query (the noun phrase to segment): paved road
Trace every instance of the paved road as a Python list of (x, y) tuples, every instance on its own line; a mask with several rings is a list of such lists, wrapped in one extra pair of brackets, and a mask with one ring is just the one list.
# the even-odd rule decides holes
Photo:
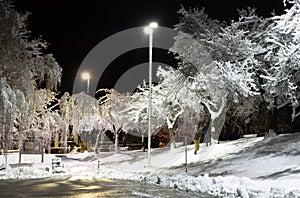
[(162, 188), (156, 186), (143, 184), (139, 182), (117, 180), (97, 179), (81, 179), (59, 178), (51, 178), (47, 179), (25, 180), (4, 180), (0, 181), (0, 197), (6, 198), (17, 197), (65, 197), (82, 198), (105, 197), (120, 197), (125, 198), (136, 197), (148, 198), (146, 197), (167, 198), (198, 197), (211, 197), (195, 192), (185, 192)]

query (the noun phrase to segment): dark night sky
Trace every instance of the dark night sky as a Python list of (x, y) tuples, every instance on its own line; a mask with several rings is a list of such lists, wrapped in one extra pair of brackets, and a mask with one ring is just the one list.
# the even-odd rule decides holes
[[(49, 43), (48, 52), (53, 54), (57, 61), (63, 69), (61, 92), (67, 91), (71, 91), (74, 79), (78, 68), (86, 55), (93, 47), (106, 38), (120, 31), (135, 27), (147, 25), (150, 21), (155, 20), (160, 24), (158, 25), (172, 28), (178, 21), (178, 16), (177, 12), (182, 4), (185, 8), (192, 7), (204, 7), (210, 17), (228, 21), (231, 18), (236, 18), (237, 13), (236, 9), (248, 7), (256, 7), (259, 15), (269, 16), (272, 11), (275, 11), (277, 15), (283, 13), (283, 4), (281, 0), (150, 0), (109, 0), (107, 1), (99, 0), (13, 0), (13, 3), (19, 12), (25, 13), (27, 11), (31, 13), (29, 20), (28, 28), (35, 37), (40, 36)], [(112, 64), (125, 64), (129, 68), (134, 65), (147, 61), (147, 53), (142, 49), (121, 56), (115, 60)], [(166, 56), (163, 52), (157, 59), (161, 62), (165, 62), (169, 64), (175, 64), (170, 54)], [(107, 81), (101, 82), (102, 87), (112, 87), (113, 79), (111, 83), (107, 78)], [(141, 53), (146, 54), (141, 57)], [(125, 71), (115, 71), (121, 73)]]

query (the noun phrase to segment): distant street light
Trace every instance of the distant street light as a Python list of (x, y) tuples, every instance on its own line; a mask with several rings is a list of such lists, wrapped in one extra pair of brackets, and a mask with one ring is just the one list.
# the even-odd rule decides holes
[(86, 93), (89, 94), (89, 90), (90, 78), (90, 74), (88, 72), (84, 72), (83, 74), (82, 72), (82, 78), (83, 80), (87, 80), (87, 86)]
[(151, 125), (152, 107), (152, 54), (153, 36), (153, 29), (158, 27), (158, 24), (154, 22), (151, 22), (149, 25), (144, 28), (145, 33), (148, 34), (149, 34), (149, 94), (148, 113), (148, 152), (148, 157), (147, 155), (148, 161), (148, 166), (151, 166)]

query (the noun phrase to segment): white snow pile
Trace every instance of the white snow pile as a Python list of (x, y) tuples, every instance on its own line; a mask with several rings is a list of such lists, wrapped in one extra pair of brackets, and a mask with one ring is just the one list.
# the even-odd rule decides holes
[(286, 197), (293, 198), (300, 197), (300, 190), (288, 190), (284, 188), (278, 187), (274, 187), (266, 188), (259, 183), (254, 180), (244, 177), (240, 178), (236, 176), (224, 176), (210, 177), (207, 173), (203, 176), (192, 176), (185, 174), (163, 174), (160, 172), (159, 174), (155, 173), (136, 173), (122, 172), (110, 169), (102, 169), (100, 174), (96, 177), (104, 178), (115, 179), (131, 180), (143, 182), (148, 184), (152, 184), (168, 188), (174, 188), (180, 190), (187, 191), (199, 192), (219, 197), (241, 197), (245, 198), (252, 197)]
[(288, 192), (281, 188), (277, 188), (273, 187), (268, 191), (260, 187), (257, 183), (252, 180), (248, 178), (239, 178), (235, 176), (227, 176), (209, 177), (207, 173), (206, 175), (197, 177), (191, 176), (181, 175), (169, 177), (151, 177), (147, 179), (151, 180), (148, 182), (154, 184), (159, 184), (165, 187), (176, 188), (181, 190), (199, 192), (204, 193), (215, 196), (222, 197), (241, 197), (245, 198), (250, 197), (281, 197), (285, 196), (290, 197), (300, 197), (300, 191), (293, 190)]
[(4, 160), (5, 162), (4, 156), (0, 158), (0, 164), (2, 164), (0, 168), (0, 179), (33, 179), (50, 177), (52, 176), (51, 167), (51, 160), (56, 156), (52, 155), (45, 155), (44, 159), (44, 163), (41, 163), (41, 155), (31, 154), (22, 155), (22, 163), (18, 163), (19, 161), (19, 155), (20, 154), (17, 153), (13, 154), (9, 154), (7, 157), (8, 164), (6, 168), (5, 169)]
[[(62, 163), (66, 169), (66, 173), (56, 174), (51, 174), (47, 169), (51, 168), (51, 159), (56, 155), (45, 155), (46, 159), (44, 163), (40, 163), (38, 157), (27, 159), (34, 165), (27, 167), (11, 168), (0, 171), (0, 179), (23, 179), (47, 177), (60, 175), (65, 176), (67, 175), (78, 178), (89, 178), (94, 177), (140, 181), (146, 184), (152, 184), (167, 188), (173, 188), (188, 192), (193, 191), (220, 197), (279, 197), (286, 198), (300, 197), (300, 133), (281, 135), (280, 136), (268, 139), (253, 137), (246, 137), (235, 141), (221, 142), (208, 147), (201, 144), (199, 153), (195, 155), (193, 149), (193, 145), (187, 146), (187, 162), (188, 160), (187, 172), (185, 172), (185, 146), (180, 146), (172, 150), (165, 148), (151, 150), (151, 166), (147, 166), (147, 153), (140, 151), (127, 151), (109, 152), (97, 154), (93, 153), (67, 154), (62, 158)], [(18, 155), (8, 155), (8, 162), (10, 163), (17, 159)]]
[(49, 171), (49, 170), (38, 167), (33, 167), (27, 166), (29, 167), (24, 166), (22, 167), (18, 167), (14, 168), (8, 167), (4, 170), (0, 171), (0, 178), (3, 179), (31, 179), (44, 178), (51, 177), (52, 175)]

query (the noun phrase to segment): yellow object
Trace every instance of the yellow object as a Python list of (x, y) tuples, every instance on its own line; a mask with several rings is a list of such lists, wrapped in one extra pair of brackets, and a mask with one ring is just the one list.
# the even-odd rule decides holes
[(195, 148), (195, 155), (198, 150), (199, 150), (200, 146), (200, 140), (194, 140)]
[(57, 133), (55, 134), (54, 143), (54, 147), (59, 147), (59, 137)]
[(83, 153), (86, 149), (86, 147), (84, 143), (82, 142), (80, 142), (80, 152)]

